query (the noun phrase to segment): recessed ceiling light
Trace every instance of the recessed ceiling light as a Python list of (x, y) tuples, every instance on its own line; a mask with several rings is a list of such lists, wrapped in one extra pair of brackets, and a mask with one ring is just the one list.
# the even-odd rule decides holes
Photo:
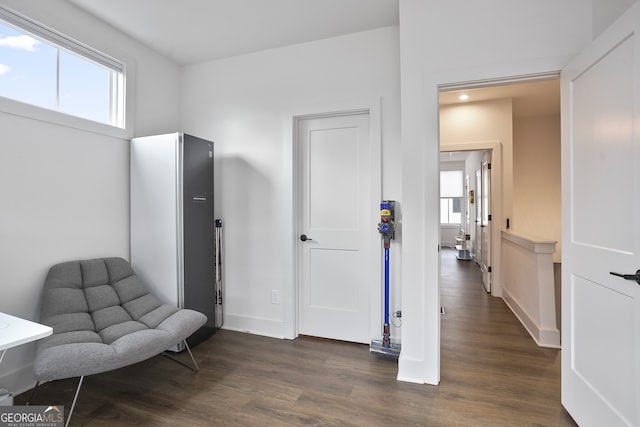
[(469, 99), (469, 95), (467, 94), (463, 94), (459, 96), (459, 100), (464, 101), (468, 100)]

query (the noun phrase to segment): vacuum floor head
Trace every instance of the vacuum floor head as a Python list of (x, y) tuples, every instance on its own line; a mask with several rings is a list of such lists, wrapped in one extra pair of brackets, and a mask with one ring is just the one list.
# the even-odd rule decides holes
[(398, 358), (401, 350), (401, 345), (392, 343), (388, 346), (384, 346), (382, 341), (378, 340), (373, 340), (370, 345), (370, 351), (371, 353), (393, 358)]

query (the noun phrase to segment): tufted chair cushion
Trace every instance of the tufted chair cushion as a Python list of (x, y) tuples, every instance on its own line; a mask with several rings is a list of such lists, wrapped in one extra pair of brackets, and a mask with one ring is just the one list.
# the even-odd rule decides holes
[(187, 338), (206, 322), (206, 316), (202, 313), (165, 304), (148, 292), (133, 271), (129, 263), (120, 257), (67, 262), (55, 265), (49, 271), (45, 283), (40, 322), (53, 327), (53, 334), (39, 342), (34, 367), (34, 378), (39, 381), (46, 381), (101, 373), (145, 360), (158, 354)]

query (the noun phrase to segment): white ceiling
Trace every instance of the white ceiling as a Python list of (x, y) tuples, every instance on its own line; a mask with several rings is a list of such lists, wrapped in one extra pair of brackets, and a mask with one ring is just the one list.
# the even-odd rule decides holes
[(182, 65), (191, 64), (343, 35), (388, 26), (399, 25), (398, 0), (67, 0)]
[[(513, 118), (531, 117), (545, 115), (560, 114), (560, 83), (559, 78), (552, 78), (538, 81), (531, 81), (520, 83), (514, 83), (470, 89), (448, 91), (440, 93), (440, 105), (465, 103), (492, 100), (490, 99), (513, 98)], [(462, 93), (469, 95), (469, 99), (465, 101), (461, 101), (459, 97)]]
[[(398, 0), (67, 0), (127, 34), (181, 65), (186, 65), (229, 57), (394, 25), (399, 23)], [(560, 99), (558, 79), (443, 92), (440, 96), (440, 104), (460, 103), (458, 97), (462, 92), (469, 93), (469, 102), (501, 98), (513, 98), (513, 112), (515, 118), (545, 114), (559, 114)]]

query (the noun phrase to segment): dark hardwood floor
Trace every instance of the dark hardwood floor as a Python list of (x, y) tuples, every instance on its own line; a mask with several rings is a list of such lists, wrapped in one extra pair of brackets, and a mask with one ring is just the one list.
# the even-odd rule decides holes
[[(274, 339), (224, 330), (192, 350), (201, 368), (197, 374), (162, 356), (126, 368), (86, 378), (71, 423), (75, 426), (328, 426), (334, 425), (363, 426), (576, 426), (560, 403), (560, 351), (538, 348), (501, 299), (488, 296), (481, 284), (478, 267), (472, 262), (455, 260), (455, 251), (443, 250), (442, 273), (442, 302), (446, 313), (442, 317), (441, 385), (435, 386), (396, 382), (397, 360), (370, 354), (367, 345), (348, 343), (305, 337), (291, 341)], [(51, 382), (41, 385), (32, 401), (34, 405), (60, 404), (69, 409), (78, 379)], [(25, 393), (15, 398), (15, 405), (23, 404), (29, 393)]]

